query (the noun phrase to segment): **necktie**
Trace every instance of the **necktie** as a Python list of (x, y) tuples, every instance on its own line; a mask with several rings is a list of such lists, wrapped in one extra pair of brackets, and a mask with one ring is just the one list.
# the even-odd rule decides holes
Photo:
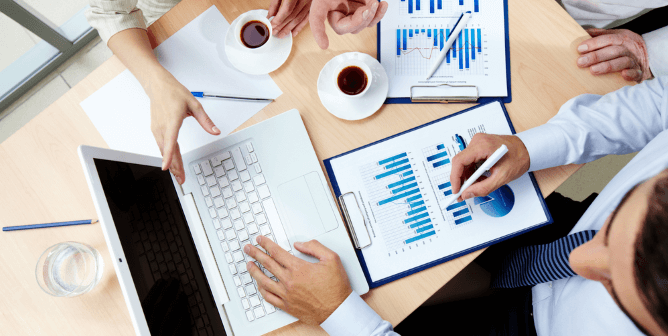
[(510, 253), (502, 262), (500, 271), (493, 275), (491, 283), (491, 288), (512, 288), (524, 286), (529, 286), (569, 277), (576, 275), (570, 266), (568, 260), (571, 251), (580, 245), (592, 239), (598, 230), (588, 230), (571, 234), (548, 244), (525, 246), (518, 249)]

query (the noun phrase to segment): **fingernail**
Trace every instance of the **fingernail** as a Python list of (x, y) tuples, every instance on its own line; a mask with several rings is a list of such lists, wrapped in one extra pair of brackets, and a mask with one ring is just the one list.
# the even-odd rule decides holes
[(182, 178), (180, 176), (176, 176), (176, 179), (179, 184), (183, 184)]
[(212, 129), (215, 133), (220, 133), (220, 130), (215, 126), (213, 126)]
[(245, 253), (248, 253), (250, 251), (250, 247), (249, 244), (246, 244), (243, 249)]
[(578, 65), (584, 65), (588, 62), (589, 58), (588, 56), (583, 56), (578, 59)]
[(591, 70), (594, 72), (602, 72), (604, 69), (604, 65), (602, 64), (597, 64), (593, 66), (592, 65)]
[(579, 46), (578, 46), (577, 50), (580, 52), (584, 52), (588, 50), (588, 46), (587, 44), (583, 44)]
[(366, 19), (367, 18), (369, 14), (369, 10), (365, 10), (363, 13), (363, 19)]
[(165, 161), (163, 161), (162, 164), (162, 169), (163, 171), (167, 169)]
[(465, 193), (463, 197), (463, 199), (469, 199), (475, 196), (474, 195), (472, 192), (467, 192), (469, 193)]
[(256, 240), (259, 244), (260, 243), (262, 235), (258, 235), (256, 238)]
[(380, 3), (379, 2), (375, 2), (372, 6), (372, 9), (375, 10), (377, 9)]
[(247, 269), (249, 269), (253, 266), (255, 266), (255, 265), (252, 261), (248, 261), (246, 267), (247, 265)]
[(643, 74), (642, 70), (637, 70), (638, 75), (641, 77), (643, 76)]
[(302, 242), (295, 242), (294, 245), (295, 248), (299, 247), (301, 248), (303, 244)]

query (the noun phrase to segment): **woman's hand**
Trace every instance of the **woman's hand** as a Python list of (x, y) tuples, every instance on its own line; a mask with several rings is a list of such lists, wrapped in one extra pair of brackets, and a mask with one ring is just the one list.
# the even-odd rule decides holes
[(204, 130), (213, 135), (219, 135), (220, 131), (206, 113), (198, 100), (175, 78), (167, 70), (159, 71), (148, 81), (144, 88), (150, 99), (151, 121), (151, 129), (163, 157), (162, 170), (169, 169), (180, 185), (185, 182), (185, 173), (179, 146), (177, 141), (179, 131), (184, 119), (191, 116), (197, 120)]

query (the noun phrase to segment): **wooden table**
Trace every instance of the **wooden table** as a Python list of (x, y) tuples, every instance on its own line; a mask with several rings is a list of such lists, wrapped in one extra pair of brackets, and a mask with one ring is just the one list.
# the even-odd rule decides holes
[[(133, 335), (133, 329), (100, 227), (94, 225), (0, 233), (0, 325), (4, 335)], [(76, 150), (80, 144), (107, 147), (104, 141), (78, 104), (125, 69), (117, 57), (112, 57), (28, 124), (0, 145), (0, 221), (2, 226), (92, 218), (97, 218)], [(606, 94), (627, 84), (617, 75), (595, 77), (576, 67), (576, 45), (589, 36), (554, 0), (509, 0), (511, 65), (513, 102), (506, 106), (517, 132), (545, 123), (569, 99), (584, 93)], [(353, 122), (339, 120), (327, 112), (318, 99), (315, 85), (319, 72), (327, 61), (342, 52), (359, 51), (376, 56), (376, 30), (368, 29), (357, 35), (336, 36), (329, 27), (330, 47), (325, 51), (319, 50), (308, 27), (294, 39), (293, 51), (286, 63), (271, 75), (284, 94), (241, 126), (243, 128), (293, 108), (300, 111), (320, 161), (324, 159), (471, 106), (463, 104), (387, 105), (370, 118)], [(102, 253), (105, 263), (104, 278), (92, 292), (73, 298), (54, 298), (42, 292), (36, 283), (34, 270), (37, 259), (47, 247), (62, 241), (80, 241), (91, 245)], [(478, 251), (372, 290), (364, 298), (383, 318), (396, 325), (432, 295), (478, 255)], [(214, 3), (229, 21), (247, 10), (269, 7), (269, 0), (185, 0), (151, 26), (149, 35), (155, 47)], [(580, 167), (566, 166), (537, 172), (536, 177), (544, 195), (549, 194)], [(306, 326), (299, 322), (275, 331), (275, 335), (297, 334), (301, 335), (324, 334), (321, 328)]]

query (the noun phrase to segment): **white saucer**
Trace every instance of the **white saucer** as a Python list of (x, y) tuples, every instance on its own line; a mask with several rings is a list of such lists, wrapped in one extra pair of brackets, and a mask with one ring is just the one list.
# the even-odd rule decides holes
[[(234, 34), (239, 17), (230, 24), (225, 39), (225, 51), (228, 59), (235, 68), (242, 72), (253, 75), (258, 75), (267, 74), (276, 70), (285, 63), (291, 51), (292, 45), (292, 36), (291, 34), (281, 39), (272, 36), (265, 46), (263, 52), (255, 52), (239, 45)], [(256, 13), (266, 17), (268, 10), (254, 10), (247, 13)]]
[[(358, 120), (366, 118), (375, 113), (383, 104), (387, 96), (389, 87), (388, 78), (384, 69), (380, 63), (375, 59), (367, 54), (355, 52), (350, 52), (336, 56), (325, 65), (321, 71), (318, 80), (318, 94), (321, 101), (325, 108), (336, 117), (347, 120)], [(339, 64), (350, 58), (356, 58), (361, 60), (371, 68), (372, 74), (372, 82), (367, 92), (362, 97), (347, 97), (341, 93), (334, 80), (335, 72)]]

